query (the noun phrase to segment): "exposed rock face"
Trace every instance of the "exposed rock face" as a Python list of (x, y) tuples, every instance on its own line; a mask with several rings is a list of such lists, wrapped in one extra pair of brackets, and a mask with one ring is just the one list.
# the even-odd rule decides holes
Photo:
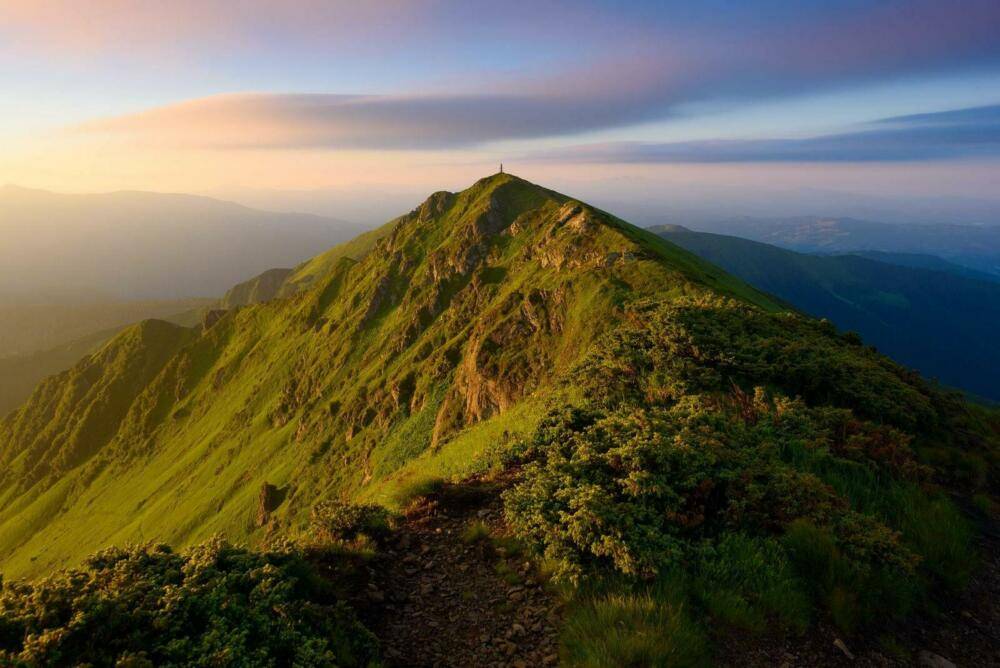
[(562, 271), (610, 266), (635, 259), (635, 255), (626, 249), (610, 249), (599, 237), (601, 222), (598, 218), (600, 214), (578, 203), (568, 202), (560, 208), (553, 225), (547, 231), (539, 244), (530, 250), (526, 259), (536, 259), (544, 267)]
[(561, 332), (565, 315), (565, 291), (546, 291), (535, 289), (524, 295), (514, 292), (496, 312), (485, 315), (468, 339), (450, 391), (439, 410), (431, 440), (434, 445), (458, 428), (483, 420), (508, 409), (524, 395), (551, 367), (551, 348), (544, 339)]

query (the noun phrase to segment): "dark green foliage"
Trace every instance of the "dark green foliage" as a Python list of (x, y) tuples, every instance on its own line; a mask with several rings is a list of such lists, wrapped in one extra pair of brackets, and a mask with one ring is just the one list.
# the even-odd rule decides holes
[[(762, 535), (779, 534), (789, 523), (805, 518), (831, 528), (846, 552), (861, 562), (883, 562), (908, 574), (915, 560), (893, 532), (872, 518), (852, 511), (846, 502), (815, 476), (783, 463), (773, 440), (781, 434), (782, 416), (776, 409), (749, 425), (734, 410), (727, 411), (694, 396), (671, 409), (647, 410), (631, 408), (591, 417), (593, 422), (546, 429), (554, 438), (544, 446), (540, 460), (527, 466), (525, 481), (506, 494), (508, 516), (517, 529), (540, 540), (547, 555), (561, 564), (560, 576), (575, 580), (590, 566), (606, 566), (629, 575), (651, 577), (683, 562), (700, 539), (721, 536), (732, 530), (750, 530)], [(796, 411), (795, 405), (780, 407), (785, 411)]]
[(109, 549), (93, 555), (80, 570), (63, 571), (32, 584), (17, 582), (0, 583), (0, 665), (258, 666), (293, 665), (326, 666), (366, 666), (377, 659), (375, 638), (358, 622), (352, 610), (316, 574), (315, 569), (299, 550), (288, 547), (265, 553), (248, 552), (216, 539), (179, 554), (162, 545)]
[(734, 386), (771, 386), (790, 396), (800, 396), (811, 405), (829, 405), (852, 409), (860, 416), (912, 430), (935, 427), (940, 417), (931, 403), (930, 390), (918, 377), (870, 350), (849, 344), (827, 324), (786, 313), (769, 313), (736, 301), (712, 297), (664, 305), (654, 301), (631, 308), (631, 325), (615, 332), (604, 347), (598, 347), (576, 375), (598, 402), (669, 403), (689, 393), (729, 391)]
[(810, 621), (813, 607), (803, 583), (793, 567), (783, 546), (776, 539), (755, 537), (740, 533), (729, 533), (714, 542), (706, 542), (696, 554), (697, 565), (692, 578), (692, 589), (694, 597), (711, 616), (729, 625), (760, 633), (772, 619), (779, 626), (794, 632), (804, 632)]
[[(729, 393), (742, 387), (763, 386), (791, 397), (800, 397), (810, 406), (851, 410), (817, 418), (832, 429), (839, 422), (840, 455), (857, 448), (857, 443), (846, 442), (855, 437), (871, 441), (866, 448), (890, 465), (892, 457), (913, 439), (913, 448), (923, 453), (926, 464), (934, 464), (939, 478), (965, 486), (988, 487), (996, 484), (1000, 431), (997, 415), (964, 404), (957, 396), (931, 387), (918, 376), (869, 349), (848, 343), (829, 324), (786, 313), (771, 313), (731, 300), (712, 297), (671, 303), (649, 302), (630, 308), (628, 324), (609, 335), (604, 345), (596, 347), (575, 373), (575, 379), (597, 405), (670, 405), (686, 395), (700, 393)], [(894, 427), (904, 433), (888, 432), (883, 425)], [(858, 419), (874, 423), (866, 427), (859, 426)], [(907, 474), (920, 475), (915, 467)]]
[(831, 532), (806, 520), (798, 520), (788, 528), (783, 541), (790, 558), (815, 598), (827, 608), (833, 621), (842, 629), (852, 630), (860, 623), (885, 622), (884, 614), (899, 617), (910, 612), (921, 593), (920, 587), (913, 575), (876, 560), (864, 562), (853, 559), (844, 552)]
[(962, 479), (960, 470), (921, 463), (915, 443), (941, 437), (942, 425), (965, 425), (943, 443), (950, 450), (975, 449), (986, 462), (994, 455), (997, 443), (952, 400), (872, 351), (847, 342), (828, 326), (788, 314), (771, 314), (721, 298), (642, 304), (626, 312), (626, 323), (597, 345), (571, 375), (586, 397), (582, 403), (553, 411), (530, 439), (510, 445), (505, 458), (526, 463), (522, 480), (504, 495), (508, 520), (552, 561), (555, 577), (577, 583), (616, 576), (638, 582), (681, 577), (688, 583), (689, 601), (715, 619), (752, 631), (781, 627), (798, 632), (808, 624), (814, 602), (844, 629), (906, 615), (936, 586), (960, 587), (973, 561), (970, 526), (932, 482)]

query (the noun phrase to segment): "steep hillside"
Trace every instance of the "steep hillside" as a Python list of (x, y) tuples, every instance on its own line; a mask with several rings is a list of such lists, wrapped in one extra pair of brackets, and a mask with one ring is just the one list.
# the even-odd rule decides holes
[(993, 400), (1000, 400), (1000, 352), (991, 340), (1000, 327), (1000, 285), (934, 270), (899, 266), (852, 255), (822, 256), (807, 255), (736, 237), (694, 232), (673, 225), (652, 229), (664, 237), (755, 286), (777, 296), (812, 316), (828, 318), (839, 327), (856, 332), (891, 357), (947, 384)]
[[(798, 635), (820, 623), (841, 633), (886, 628), (963, 589), (975, 566), (974, 528), (951, 497), (985, 515), (995, 507), (1000, 428), (996, 415), (939, 389), (826, 323), (803, 316), (673, 244), (573, 199), (503, 173), (459, 193), (442, 192), (349, 248), (334, 249), (286, 276), (287, 296), (207, 315), (200, 328), (149, 320), (124, 332), (72, 369), (43, 383), (27, 403), (0, 423), (0, 622), (13, 631), (0, 638), (0, 656), (41, 658), (83, 642), (79, 656), (123, 660), (146, 647), (118, 625), (101, 633), (117, 645), (88, 645), (79, 620), (107, 629), (103, 619), (138, 596), (148, 614), (141, 633), (180, 642), (151, 648), (162, 661), (194, 643), (215, 647), (218, 632), (236, 638), (273, 625), (268, 615), (236, 619), (219, 610), (197, 585), (202, 567), (215, 592), (254, 572), (253, 587), (274, 585), (284, 628), (311, 638), (344, 631), (366, 658), (377, 652), (356, 619), (376, 633), (390, 665), (472, 665), (490, 657), (536, 665), (703, 665), (712, 639), (767, 633)], [(187, 549), (178, 556), (158, 547), (100, 552), (79, 569), (33, 585), (3, 583), (77, 562), (103, 546), (151, 540)], [(341, 568), (318, 560), (327, 584), (300, 561), (323, 555), (367, 559), (367, 580), (347, 588)], [(207, 635), (178, 625), (178, 611), (200, 609), (219, 621)], [(218, 533), (267, 550), (258, 556), (234, 551), (216, 540), (192, 547)], [(288, 599), (346, 611), (326, 625)], [(76, 580), (108, 597), (64, 600)], [(169, 585), (184, 604), (163, 606), (154, 595)], [(352, 654), (351, 646), (318, 643), (317, 651)], [(306, 579), (296, 590), (285, 566)], [(359, 612), (356, 618), (341, 605), (347, 597)], [(239, 609), (260, 609), (253, 595)], [(281, 642), (260, 651), (292, 651)], [(130, 577), (113, 578), (120, 561)]]
[[(395, 221), (360, 261), (345, 253), (323, 257), (296, 273), (314, 284), (295, 297), (231, 311), (205, 332), (156, 328), (164, 355), (144, 357), (140, 369), (123, 380), (121, 367), (151, 327), (147, 324), (110, 342), (99, 356), (46, 383), (0, 427), (4, 463), (19, 463), (3, 476), (0, 526), (6, 573), (35, 572), (79, 557), (99, 545), (156, 536), (181, 545), (222, 530), (236, 536), (260, 535), (278, 525), (299, 522), (319, 498), (349, 494), (384, 498), (387, 481), (406, 477), (423, 467), (459, 472), (488, 436), (532, 427), (553, 380), (573, 366), (594, 340), (621, 318), (623, 304), (649, 295), (680, 298), (720, 292), (773, 308), (771, 300), (688, 254), (610, 216), (508, 175), (497, 175), (459, 194), (437, 193), (411, 213)], [(264, 483), (280, 488), (284, 499), (265, 527), (254, 517)], [(113, 392), (112, 383), (124, 383), (127, 392)]]

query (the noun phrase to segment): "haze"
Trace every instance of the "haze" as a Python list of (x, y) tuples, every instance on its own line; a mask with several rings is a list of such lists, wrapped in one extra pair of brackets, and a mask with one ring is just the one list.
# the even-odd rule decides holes
[(620, 211), (657, 224), (659, 211), (735, 215), (853, 215), (917, 221), (994, 223), (998, 217), (997, 159), (1000, 147), (1000, 8), (992, 0), (793, 3), (561, 2), (464, 3), (415, 0), (357, 4), (345, 2), (248, 3), (7, 1), (0, 3), (0, 72), (5, 88), (0, 104), (0, 182), (64, 192), (135, 190), (208, 194), (271, 209), (296, 209), (373, 225), (401, 212), (431, 190), (461, 187), (503, 161), (524, 176), (608, 206), (642, 200)]

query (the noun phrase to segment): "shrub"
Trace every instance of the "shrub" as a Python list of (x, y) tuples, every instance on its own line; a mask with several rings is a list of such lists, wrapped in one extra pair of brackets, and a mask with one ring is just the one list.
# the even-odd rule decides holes
[(769, 417), (749, 426), (736, 414), (711, 409), (711, 405), (693, 396), (670, 409), (629, 408), (607, 413), (589, 413), (585, 420), (573, 411), (558, 411), (539, 433), (539, 459), (526, 467), (522, 481), (504, 494), (505, 510), (512, 527), (534, 540), (545, 556), (561, 565), (555, 576), (576, 582), (589, 571), (608, 569), (627, 575), (647, 578), (679, 564), (704, 540), (717, 540), (732, 531), (747, 531), (763, 536), (780, 534), (788, 524), (804, 517), (830, 529), (844, 553), (860, 562), (876, 561), (910, 573), (915, 559), (900, 543), (898, 535), (871, 517), (860, 515), (815, 476), (794, 469), (782, 461), (773, 442), (776, 432)]
[(161, 544), (109, 549), (92, 556), (81, 569), (62, 571), (36, 583), (8, 582), (0, 584), (0, 665), (90, 665), (111, 666), (192, 665), (243, 666), (286, 665), (367, 665), (378, 658), (375, 638), (360, 624), (350, 607), (327, 587), (301, 552), (293, 548), (264, 553), (249, 552), (216, 539), (179, 554)]
[(335, 501), (326, 501), (316, 505), (311, 512), (310, 525), (311, 533), (321, 541), (330, 542), (349, 542), (364, 536), (377, 540), (383, 539), (390, 531), (390, 514), (384, 507), (374, 504), (358, 505)]
[(911, 575), (889, 563), (882, 563), (876, 560), (865, 562), (850, 558), (839, 547), (836, 539), (828, 529), (818, 527), (807, 520), (800, 520), (791, 525), (782, 540), (792, 561), (817, 602), (826, 607), (836, 625), (846, 631), (854, 630), (859, 624), (903, 616), (911, 611), (920, 593), (919, 586)]
[(410, 506), (416, 501), (439, 491), (444, 487), (445, 483), (444, 479), (436, 476), (420, 477), (408, 482), (396, 491), (392, 498), (393, 507), (404, 510)]
[(490, 538), (491, 533), (489, 527), (484, 523), (479, 520), (468, 525), (462, 534), (461, 539), (464, 543), (470, 544), (482, 542)]

